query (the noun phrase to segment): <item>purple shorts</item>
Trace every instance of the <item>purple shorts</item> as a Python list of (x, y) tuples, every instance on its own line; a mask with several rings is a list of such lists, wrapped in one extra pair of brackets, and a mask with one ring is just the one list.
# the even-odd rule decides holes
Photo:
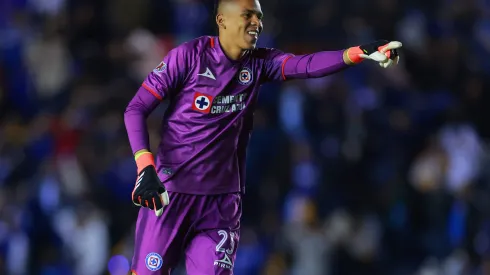
[(186, 270), (188, 275), (233, 274), (233, 267), (239, 240), (240, 219), (242, 211), (240, 194), (206, 195), (194, 195), (169, 192), (170, 204), (164, 208), (162, 216), (156, 217), (153, 210), (142, 207), (139, 212), (136, 226), (134, 255), (132, 261), (132, 273), (138, 275), (170, 274), (171, 270), (177, 266), (181, 255), (185, 255)]

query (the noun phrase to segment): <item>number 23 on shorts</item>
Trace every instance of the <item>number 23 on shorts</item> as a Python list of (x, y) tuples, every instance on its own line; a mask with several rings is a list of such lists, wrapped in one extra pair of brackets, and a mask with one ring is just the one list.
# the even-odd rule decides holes
[[(192, 241), (186, 253), (186, 268), (188, 274), (202, 274), (225, 275), (233, 274), (234, 263), (236, 256), (236, 251), (238, 246), (239, 236), (238, 230), (231, 231), (219, 229), (219, 230), (206, 231), (199, 234)], [(205, 254), (204, 251), (208, 251)]]
[(224, 269), (228, 269), (233, 270), (233, 264), (235, 257), (236, 239), (237, 237), (235, 232), (230, 232), (228, 235), (228, 232), (224, 230), (219, 230), (217, 233), (221, 238), (220, 242), (216, 246), (216, 253), (219, 258), (214, 261), (214, 265)]

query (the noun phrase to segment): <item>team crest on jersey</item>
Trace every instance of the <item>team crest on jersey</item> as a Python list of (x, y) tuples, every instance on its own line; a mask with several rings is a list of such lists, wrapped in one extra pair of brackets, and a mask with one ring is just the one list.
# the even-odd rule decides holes
[(150, 253), (146, 256), (145, 261), (146, 267), (151, 271), (155, 271), (159, 270), (162, 266), (163, 262), (162, 257), (157, 253), (154, 252)]
[(208, 114), (210, 112), (212, 103), (213, 101), (213, 97), (199, 92), (195, 92), (192, 107), (193, 110)]
[(165, 71), (167, 67), (167, 65), (163, 60), (153, 71), (156, 73), (160, 73)]
[(238, 82), (243, 85), (247, 85), (251, 83), (253, 79), (252, 71), (249, 68), (245, 67), (239, 72), (238, 77)]

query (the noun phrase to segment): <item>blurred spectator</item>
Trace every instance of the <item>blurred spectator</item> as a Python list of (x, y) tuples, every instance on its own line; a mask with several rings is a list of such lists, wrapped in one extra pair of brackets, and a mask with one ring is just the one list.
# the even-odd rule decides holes
[(302, 206), (300, 212), (296, 215), (299, 215), (298, 219), (284, 225), (284, 238), (290, 248), (288, 249), (292, 255), (292, 259), (293, 263), (291, 269), (291, 274), (297, 275), (302, 274), (307, 274), (318, 275), (323, 274), (328, 275), (330, 267), (328, 259), (328, 255), (331, 250), (331, 245), (318, 219), (315, 207), (311, 200), (306, 200)]

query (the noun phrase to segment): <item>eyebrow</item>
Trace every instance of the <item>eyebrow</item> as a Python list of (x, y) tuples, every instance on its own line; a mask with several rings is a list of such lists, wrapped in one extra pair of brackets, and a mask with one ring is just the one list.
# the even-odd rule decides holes
[(252, 13), (256, 14), (259, 18), (262, 18), (263, 17), (263, 13), (259, 11), (255, 10), (245, 9), (243, 13)]

